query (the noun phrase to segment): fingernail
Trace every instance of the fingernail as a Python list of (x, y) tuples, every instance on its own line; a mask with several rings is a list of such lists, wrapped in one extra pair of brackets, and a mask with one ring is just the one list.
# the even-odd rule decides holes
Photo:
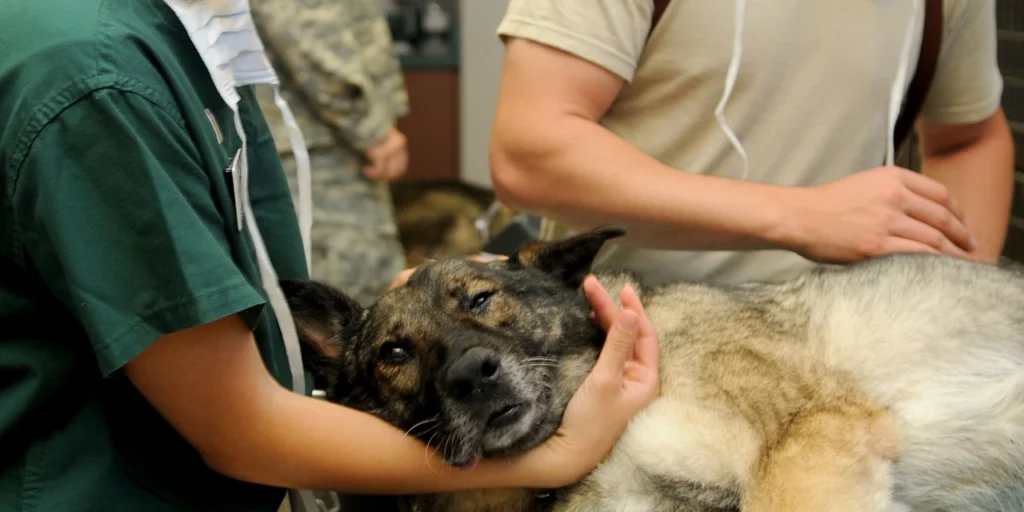
[(626, 331), (632, 331), (637, 328), (638, 320), (635, 314), (629, 312), (625, 312), (621, 315), (619, 323), (621, 328)]
[(972, 250), (976, 249), (977, 245), (977, 241), (976, 240), (972, 235), (969, 240), (970, 250)]

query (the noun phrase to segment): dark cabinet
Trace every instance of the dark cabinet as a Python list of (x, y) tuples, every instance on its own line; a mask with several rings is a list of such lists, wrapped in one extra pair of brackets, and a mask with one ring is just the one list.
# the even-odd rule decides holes
[(410, 111), (406, 116), (398, 121), (397, 126), (407, 136), (409, 155), (409, 169), (401, 181), (405, 182), (426, 181), (454, 181), (459, 179), (459, 115), (458, 108), (459, 100), (457, 71), (452, 69), (410, 69), (405, 71), (405, 82), (409, 97)]

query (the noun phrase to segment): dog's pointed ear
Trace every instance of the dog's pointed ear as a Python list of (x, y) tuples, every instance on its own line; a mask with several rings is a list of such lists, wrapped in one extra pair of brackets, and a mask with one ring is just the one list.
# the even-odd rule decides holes
[(538, 241), (526, 243), (514, 254), (509, 258), (508, 263), (511, 268), (534, 268), (554, 276), (574, 288), (579, 287), (586, 275), (590, 272), (594, 259), (607, 241), (627, 235), (627, 229), (619, 224), (600, 227), (559, 240), (550, 242)]
[(361, 318), (364, 310), (358, 302), (331, 286), (311, 280), (293, 279), (281, 279), (279, 282), (293, 317), (298, 334), (304, 367), (313, 374), (315, 387), (331, 393), (338, 384), (338, 379), (343, 375), (345, 363), (352, 347), (346, 346), (345, 330)]

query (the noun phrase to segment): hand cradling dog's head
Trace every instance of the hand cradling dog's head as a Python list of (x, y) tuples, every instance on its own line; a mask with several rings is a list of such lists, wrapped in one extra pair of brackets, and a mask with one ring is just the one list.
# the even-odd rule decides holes
[(568, 401), (592, 367), (606, 335), (587, 317), (592, 309), (579, 289), (603, 243), (626, 233), (622, 228), (606, 226), (559, 241), (529, 243), (506, 261), (480, 262), (458, 259), (439, 260), (422, 265), (403, 287), (391, 291), (367, 309), (331, 287), (311, 281), (281, 280), (298, 329), (306, 367), (314, 374), (316, 387), (327, 390), (328, 399), (375, 415), (438, 448), (449, 465), (471, 468), (482, 457), (517, 454), (538, 445), (555, 432)]

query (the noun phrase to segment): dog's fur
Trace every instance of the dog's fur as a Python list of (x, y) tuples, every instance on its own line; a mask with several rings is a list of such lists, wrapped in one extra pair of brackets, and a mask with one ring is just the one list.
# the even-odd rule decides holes
[[(637, 415), (609, 457), (577, 486), (556, 490), (548, 501), (529, 490), (495, 490), (417, 497), (418, 508), (426, 510), (535, 510), (548, 507), (562, 511), (783, 511), (1024, 510), (1024, 272), (942, 256), (900, 254), (842, 267), (820, 267), (784, 283), (720, 287), (683, 283), (641, 291), (642, 302), (660, 337), (662, 395)], [(590, 307), (579, 287), (601, 245), (625, 231), (608, 226), (552, 243), (532, 243), (504, 263), (443, 260), (424, 264), (407, 283), (365, 310), (336, 290), (308, 281), (283, 281), (303, 342), (306, 361), (331, 400), (370, 412), (439, 448), (448, 462), (460, 466), (481, 457), (520, 453), (544, 441), (557, 427), (566, 404), (596, 360), (605, 335), (588, 317)], [(641, 286), (624, 273), (596, 274), (613, 294), (628, 282)]]

